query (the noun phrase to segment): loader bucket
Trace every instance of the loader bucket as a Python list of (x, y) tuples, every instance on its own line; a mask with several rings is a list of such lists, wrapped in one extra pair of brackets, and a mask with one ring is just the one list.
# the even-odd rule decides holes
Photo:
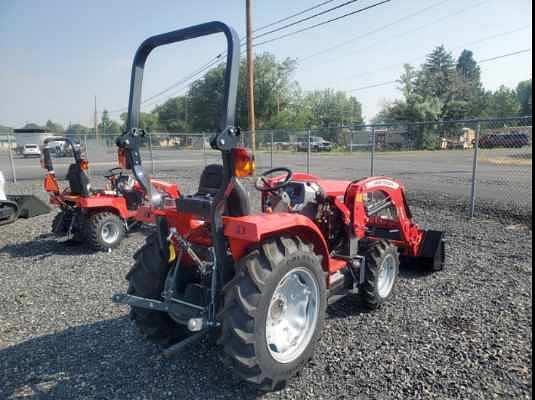
[(0, 200), (0, 226), (6, 225), (14, 222), (18, 217), (18, 205), (13, 202), (4, 200)]
[(424, 238), (418, 258), (423, 264), (429, 267), (434, 271), (440, 271), (444, 269), (445, 259), (445, 232), (428, 230), (430, 231), (425, 231)]
[(19, 218), (27, 219), (32, 218), (50, 213), (51, 209), (48, 204), (43, 201), (37, 197), (33, 195), (7, 195), (8, 200), (17, 203), (19, 208)]

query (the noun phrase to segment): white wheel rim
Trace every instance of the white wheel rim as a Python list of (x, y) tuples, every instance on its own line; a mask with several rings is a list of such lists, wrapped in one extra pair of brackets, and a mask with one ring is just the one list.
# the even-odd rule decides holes
[(379, 276), (377, 286), (378, 293), (381, 298), (387, 298), (390, 294), (393, 288), (395, 282), (396, 276), (396, 258), (392, 255), (387, 255), (384, 259), (379, 272)]
[(111, 222), (107, 222), (102, 226), (101, 233), (102, 241), (109, 245), (113, 244), (119, 239), (120, 233), (120, 229), (115, 223)]
[(320, 289), (316, 278), (310, 270), (303, 268), (298, 268), (289, 272), (280, 282), (273, 295), (270, 304), (266, 321), (266, 336), (268, 348), (271, 355), (277, 362), (286, 364), (294, 361), (300, 357), (309, 345), (314, 335), (318, 321), (320, 306)]

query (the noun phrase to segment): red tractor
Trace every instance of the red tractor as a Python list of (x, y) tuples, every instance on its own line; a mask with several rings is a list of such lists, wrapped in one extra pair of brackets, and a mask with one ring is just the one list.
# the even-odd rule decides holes
[[(222, 23), (214, 22), (153, 37), (142, 44), (134, 59), (127, 132), (117, 141), (146, 196), (152, 199), (158, 227), (135, 256), (135, 263), (127, 277), (129, 287), (126, 294), (115, 294), (113, 302), (131, 306), (131, 317), (143, 335), (150, 340), (167, 348), (163, 353), (169, 356), (210, 332), (215, 335), (229, 366), (246, 381), (264, 390), (279, 390), (301, 369), (312, 356), (323, 326), (327, 305), (349, 294), (359, 293), (368, 307), (375, 310), (390, 298), (395, 288), (401, 256), (418, 261), (436, 272), (444, 267), (444, 236), (442, 232), (421, 230), (412, 220), (402, 185), (393, 179), (382, 177), (361, 179), (354, 182), (327, 180), (282, 168), (266, 172), (256, 183), (256, 189), (262, 193), (261, 213), (252, 213), (249, 198), (240, 179), (254, 174), (254, 161), (247, 150), (238, 147), (240, 131), (234, 124), (238, 87), (240, 41), (235, 31)], [(162, 204), (144, 173), (138, 148), (142, 131), (138, 129), (142, 78), (147, 57), (156, 47), (222, 32), (228, 41), (223, 114), (211, 145), (222, 154), (222, 165), (209, 165), (202, 174), (198, 193), (178, 198), (174, 208), (159, 208)]]
[[(69, 237), (73, 242), (87, 243), (95, 250), (108, 251), (119, 246), (126, 234), (132, 227), (141, 222), (154, 223), (154, 215), (145, 201), (145, 194), (141, 187), (132, 177), (124, 174), (121, 167), (110, 170), (109, 174), (105, 176), (108, 181), (106, 189), (98, 190), (92, 189), (88, 173), (89, 164), (83, 157), (79, 146), (67, 137), (52, 137), (45, 140), (43, 154), (43, 167), (48, 171), (43, 184), (46, 191), (50, 197), (50, 203), (61, 210), (54, 219), (52, 229), (58, 237)], [(67, 176), (70, 187), (62, 192), (54, 170), (50, 145), (59, 142), (64, 143), (71, 148), (75, 163), (70, 165)], [(167, 199), (175, 200), (179, 197), (178, 186), (152, 179), (152, 185)]]

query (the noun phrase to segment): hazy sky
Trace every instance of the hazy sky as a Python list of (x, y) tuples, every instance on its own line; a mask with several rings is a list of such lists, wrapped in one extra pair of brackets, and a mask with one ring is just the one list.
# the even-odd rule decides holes
[[(69, 121), (91, 125), (93, 106), (93, 97), (97, 96), (99, 110), (121, 108), (127, 104), (131, 60), (136, 49), (142, 40), (151, 35), (211, 20), (219, 20), (232, 24), (242, 35), (244, 31), (244, 0), (199, 0), (191, 1), (165, 0), (152, 1), (140, 0), (102, 1), (48, 0), (44, 2), (28, 0), (0, 0), (0, 88), (3, 98), (0, 107), (0, 125), (19, 126), (27, 122), (44, 123), (48, 118), (66, 125)], [(304, 89), (325, 88), (348, 90), (377, 84), (396, 79), (404, 62), (419, 64), (436, 45), (444, 44), (457, 57), (464, 47), (472, 49), (479, 60), (530, 48), (532, 44), (531, 33), (532, 0), (394, 0), (389, 4), (278, 42), (258, 48), (258, 52), (269, 51), (281, 58), (291, 57), (300, 59), (296, 77)], [(148, 64), (144, 89), (145, 97), (158, 92), (202, 66), (223, 48), (223, 39), (215, 37), (158, 50), (151, 57)], [(482, 65), (484, 85), (492, 90), (503, 84), (513, 87), (521, 80), (529, 79), (532, 74), (532, 54), (528, 53)], [(261, 26), (321, 2), (317, 0), (254, 0), (255, 26)], [(382, 103), (399, 95), (395, 85), (391, 85), (353, 92), (363, 104), (365, 116), (371, 117), (378, 111)], [(361, 0), (332, 16), (372, 4), (374, 0)], [(347, 44), (332, 51), (321, 54), (316, 53), (343, 43)]]

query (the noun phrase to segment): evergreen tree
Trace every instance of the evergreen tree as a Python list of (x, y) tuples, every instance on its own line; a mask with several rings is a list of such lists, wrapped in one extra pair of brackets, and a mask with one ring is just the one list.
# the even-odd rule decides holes
[(520, 82), (517, 88), (517, 96), (521, 106), (521, 111), (522, 115), (527, 116), (532, 116), (532, 105), (533, 107), (532, 98), (532, 81), (531, 79), (527, 81)]

